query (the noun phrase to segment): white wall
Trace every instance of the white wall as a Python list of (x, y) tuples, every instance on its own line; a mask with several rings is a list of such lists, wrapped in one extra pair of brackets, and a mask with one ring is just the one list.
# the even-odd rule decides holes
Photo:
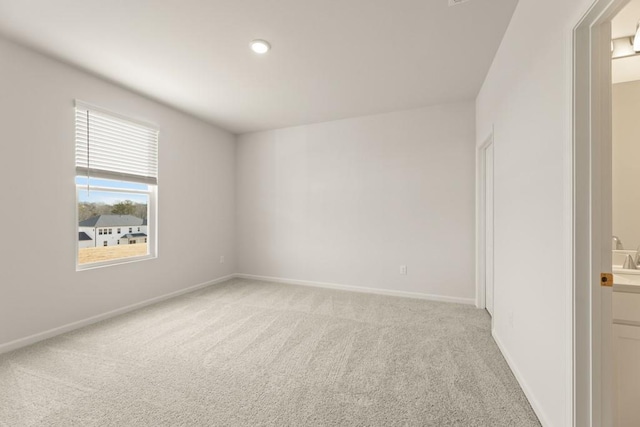
[[(474, 296), (474, 103), (460, 103), (242, 135), (238, 139), (237, 164), (238, 255), (240, 273), (460, 298), (472, 300)], [(408, 273), (405, 277), (399, 274), (400, 265), (407, 265)]]
[(570, 424), (572, 407), (570, 386), (572, 373), (570, 324), (572, 313), (571, 291), (572, 287), (571, 231), (572, 227), (571, 159), (572, 97), (572, 31), (593, 0), (566, 1), (544, 0), (520, 0), (508, 29), (477, 99), (477, 145), (482, 144), (495, 125), (495, 298), (494, 335), (543, 423), (547, 426), (565, 426)]
[[(2, 200), (0, 223), (13, 225), (2, 231), (4, 244), (0, 246), (0, 345), (33, 334), (224, 276), (235, 272), (234, 222), (235, 136), (78, 70), (0, 39), (0, 193)], [(159, 259), (75, 272), (75, 254), (78, 226), (75, 222), (74, 145), (74, 98), (158, 125), (160, 129), (159, 166)], [(186, 223), (201, 230), (195, 234), (185, 230)], [(44, 238), (37, 243), (24, 230)], [(226, 255), (226, 264), (218, 263), (219, 255)]]
[(102, 235), (98, 234), (98, 235), (94, 237), (94, 240), (95, 246), (104, 246), (104, 241), (106, 241), (108, 246), (114, 246), (118, 245), (118, 240), (120, 239), (120, 235), (114, 234), (108, 235), (110, 234)]
[(613, 234), (618, 236), (626, 249), (636, 250), (640, 244), (640, 169), (638, 165), (640, 161), (640, 128), (638, 124), (638, 113), (640, 109), (640, 80), (613, 85), (612, 100), (612, 116), (613, 194)]

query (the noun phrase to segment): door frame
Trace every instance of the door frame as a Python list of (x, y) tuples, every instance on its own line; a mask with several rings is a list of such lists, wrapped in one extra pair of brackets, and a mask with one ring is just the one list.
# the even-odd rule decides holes
[[(476, 153), (476, 307), (482, 309), (486, 309), (486, 238), (486, 161), (485, 154), (487, 147), (494, 143), (494, 132), (493, 129), (489, 136), (485, 138), (483, 143), (477, 146)], [(494, 147), (494, 171), (495, 169), (495, 144)], [(494, 281), (494, 296), (495, 294), (495, 279)]]
[(611, 426), (613, 422), (613, 393), (611, 288), (601, 286), (600, 273), (611, 272), (611, 161), (611, 20), (630, 0), (596, 0), (574, 29), (573, 35), (573, 207), (573, 358), (574, 426)]

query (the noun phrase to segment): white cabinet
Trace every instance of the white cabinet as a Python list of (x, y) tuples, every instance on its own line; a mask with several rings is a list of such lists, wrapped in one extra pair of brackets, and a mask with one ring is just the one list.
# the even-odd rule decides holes
[(640, 293), (622, 292), (613, 292), (613, 318), (615, 323), (638, 325), (640, 328)]
[(635, 427), (640, 426), (640, 326), (633, 326), (618, 324), (614, 324), (614, 361), (615, 365), (614, 378), (614, 402), (616, 402), (616, 427)]
[(613, 329), (614, 377), (615, 427), (640, 427), (640, 297), (639, 293), (613, 292), (613, 314), (614, 322)]

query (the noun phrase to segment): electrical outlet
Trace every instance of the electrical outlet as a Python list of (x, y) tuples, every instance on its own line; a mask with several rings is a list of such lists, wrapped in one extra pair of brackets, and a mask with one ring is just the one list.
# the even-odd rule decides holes
[(405, 265), (401, 265), (400, 268), (400, 274), (403, 275), (407, 275), (407, 266)]
[(224, 256), (220, 256), (220, 263), (223, 264), (225, 263), (225, 258)]

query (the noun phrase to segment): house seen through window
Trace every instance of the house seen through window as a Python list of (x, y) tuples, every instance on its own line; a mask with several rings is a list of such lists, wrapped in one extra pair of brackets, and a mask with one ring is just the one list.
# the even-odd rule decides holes
[(155, 202), (157, 183), (157, 130), (108, 112), (77, 102), (76, 107), (76, 183), (78, 236), (77, 263), (78, 269), (111, 264), (138, 259), (144, 259), (155, 256), (155, 233), (157, 222), (155, 215)]

